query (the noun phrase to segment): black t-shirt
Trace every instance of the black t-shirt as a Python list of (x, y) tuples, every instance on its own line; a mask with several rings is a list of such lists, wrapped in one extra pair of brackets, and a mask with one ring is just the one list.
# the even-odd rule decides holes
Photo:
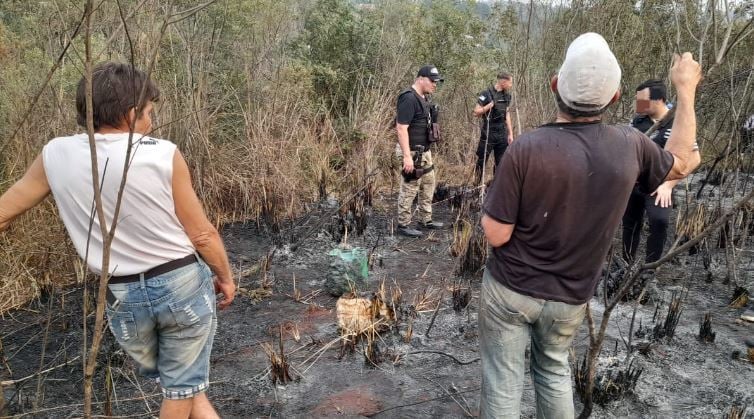
[(428, 134), (428, 126), (430, 119), (429, 113), (430, 103), (426, 100), (418, 95), (412, 88), (400, 94), (397, 101), (397, 107), (396, 122), (400, 124), (409, 125), (409, 142), (411, 147), (421, 145), (428, 149), (430, 145)]
[[(659, 145), (664, 148), (667, 141), (670, 137), (674, 118), (670, 117), (667, 121), (663, 122), (661, 126), (649, 136), (650, 139)], [(644, 115), (637, 115), (632, 121), (630, 125), (645, 134), (654, 124), (656, 122), (648, 116)]]
[(479, 93), (477, 99), (477, 103), (481, 106), (485, 106), (494, 100), (495, 104), (491, 110), (489, 115), (482, 116), (481, 121), (481, 136), (484, 140), (487, 134), (487, 128), (488, 120), (487, 116), (489, 116), (489, 127), (490, 139), (495, 138), (504, 137), (507, 141), (507, 134), (506, 115), (511, 102), (511, 95), (505, 91), (498, 92), (494, 88), (490, 88)]
[(501, 222), (515, 225), (510, 242), (493, 250), (486, 265), (494, 278), (514, 291), (537, 298), (581, 305), (591, 298), (600, 278), (601, 268), (633, 187), (636, 181), (653, 191), (664, 181), (673, 164), (673, 156), (659, 147), (640, 132), (627, 126), (612, 126), (599, 123), (574, 123), (570, 124), (548, 124), (521, 136), (509, 147), (496, 171), (494, 180), (484, 203), (484, 213)]

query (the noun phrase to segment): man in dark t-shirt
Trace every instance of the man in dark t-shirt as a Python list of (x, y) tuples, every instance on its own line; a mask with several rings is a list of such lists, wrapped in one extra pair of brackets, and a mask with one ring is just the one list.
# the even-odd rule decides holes
[[(638, 183), (632, 191), (623, 218), (623, 258), (630, 263), (634, 262), (640, 241), (645, 211), (647, 216), (649, 225), (649, 234), (647, 238), (646, 255), (645, 261), (649, 263), (657, 261), (662, 254), (666, 240), (672, 206), (672, 190), (680, 180), (670, 180), (662, 183), (656, 190), (646, 190)], [(645, 134), (658, 120), (660, 124), (656, 130), (649, 134), (649, 138), (663, 149), (672, 132), (674, 118), (668, 114), (667, 99), (667, 90), (662, 80), (650, 79), (639, 85), (636, 90), (636, 106), (637, 116), (631, 121), (631, 126)]]
[(688, 52), (675, 59), (671, 77), (678, 91), (677, 124), (664, 150), (633, 128), (602, 124), (601, 117), (607, 107), (619, 98), (621, 70), (606, 41), (598, 34), (588, 33), (580, 36), (570, 45), (558, 74), (551, 82), (558, 106), (557, 121), (520, 136), (507, 150), (499, 166), (483, 207), (482, 226), (492, 249), (484, 274), (479, 312), (479, 329), (482, 372), (481, 418), (519, 417), (523, 385), (526, 347), (531, 342), (531, 371), (536, 392), (538, 417), (574, 418), (574, 412), (568, 351), (598, 282), (601, 268), (633, 187), (637, 181), (649, 190), (655, 190), (664, 180), (682, 178), (699, 165), (700, 158), (695, 143), (694, 93), (701, 76), (700, 68)]
[(512, 75), (506, 72), (502, 72), (497, 75), (497, 81), (495, 85), (479, 93), (476, 105), (473, 111), (474, 116), (481, 119), (480, 139), (477, 149), (477, 161), (475, 169), (478, 181), (482, 179), (483, 172), (487, 172), (485, 165), (490, 154), (494, 152), (495, 168), (498, 165), (507, 147), (513, 140), (509, 109), (511, 102)]
[(429, 95), (435, 91), (438, 82), (442, 81), (439, 71), (431, 64), (420, 69), (412, 86), (399, 94), (397, 102), (396, 119), (396, 130), (398, 141), (396, 148), (396, 158), (400, 174), (400, 187), (398, 201), (398, 233), (410, 237), (421, 237), (424, 233), (411, 227), (412, 209), (414, 199), (418, 196), (419, 226), (425, 229), (442, 228), (442, 223), (432, 221), (432, 202), (435, 186), (435, 172), (430, 148), (433, 141), (432, 125), (437, 119), (436, 107), (430, 103)]

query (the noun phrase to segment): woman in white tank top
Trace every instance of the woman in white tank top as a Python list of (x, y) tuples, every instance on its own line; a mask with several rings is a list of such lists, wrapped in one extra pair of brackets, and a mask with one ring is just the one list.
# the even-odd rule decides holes
[[(134, 286), (149, 286), (149, 279), (186, 265), (185, 260), (197, 261), (193, 254), (198, 253), (214, 273), (214, 289), (224, 295), (218, 306), (223, 310), (234, 298), (235, 286), (226, 252), (218, 231), (208, 220), (191, 184), (189, 169), (181, 154), (172, 142), (148, 136), (152, 129), (152, 102), (159, 98), (159, 90), (145, 74), (129, 65), (110, 62), (99, 65), (93, 71), (93, 103), (96, 151), (104, 216), (109, 229), (113, 222), (117, 198), (124, 170), (128, 140), (132, 142), (129, 168), (110, 256), (111, 296), (115, 281), (122, 290), (123, 284), (136, 281)], [(0, 231), (6, 230), (12, 220), (39, 203), (52, 192), (65, 226), (79, 255), (87, 260), (88, 267), (97, 274), (102, 272), (103, 239), (98, 217), (91, 214), (94, 200), (89, 138), (87, 133), (53, 139), (47, 144), (22, 178), (0, 197)], [(205, 376), (201, 385), (175, 383), (179, 390), (167, 389), (160, 417), (186, 417), (193, 412), (208, 417), (217, 416), (204, 393), (207, 381)], [(124, 343), (129, 339), (127, 324), (112, 318), (123, 315), (116, 307), (120, 301), (116, 300), (107, 306), (111, 328), (123, 347), (133, 356)], [(77, 94), (78, 124), (86, 127), (85, 84), (83, 78), (79, 84)], [(181, 314), (196, 317), (190, 303), (177, 302), (169, 307)], [(135, 104), (143, 88), (145, 93), (143, 103)], [(212, 326), (208, 339), (210, 348), (214, 330)], [(209, 309), (214, 319), (214, 306)]]

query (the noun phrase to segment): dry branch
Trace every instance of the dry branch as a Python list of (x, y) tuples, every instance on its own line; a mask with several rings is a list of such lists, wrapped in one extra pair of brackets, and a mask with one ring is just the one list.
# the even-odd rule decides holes
[(17, 384), (41, 375), (70, 364), (78, 360), (81, 356), (77, 356), (69, 360), (64, 363), (37, 372), (28, 376), (19, 379), (11, 380), (0, 381), (0, 386), (7, 386)]
[(436, 354), (445, 356), (450, 358), (454, 361), (460, 365), (468, 365), (477, 362), (481, 360), (481, 358), (474, 358), (468, 361), (462, 361), (452, 355), (445, 352), (440, 351), (428, 350), (421, 350), (419, 351), (414, 351), (406, 353), (406, 355), (419, 354)]
[(627, 272), (625, 281), (610, 302), (606, 304), (599, 330), (595, 335), (593, 325), (594, 325), (590, 310), (587, 310), (587, 317), (590, 327), (590, 343), (586, 359), (587, 365), (587, 380), (584, 398), (584, 407), (579, 416), (582, 419), (588, 418), (592, 414), (593, 404), (592, 394), (596, 375), (596, 361), (602, 347), (607, 330), (608, 323), (613, 310), (623, 297), (638, 279), (644, 270), (655, 269), (687, 250), (721, 228), (726, 222), (754, 198), (754, 188), (728, 211), (694, 237), (682, 245), (672, 249), (657, 261), (639, 266), (635, 266)]

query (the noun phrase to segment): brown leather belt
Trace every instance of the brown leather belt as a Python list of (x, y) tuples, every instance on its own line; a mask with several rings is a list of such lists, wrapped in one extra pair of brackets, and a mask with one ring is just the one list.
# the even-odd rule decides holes
[[(197, 262), (197, 258), (194, 253), (183, 258), (164, 263), (143, 273), (145, 280), (161, 275)], [(133, 274), (131, 275), (111, 277), (108, 283), (111, 284), (115, 284), (130, 283), (139, 281), (141, 274)]]

